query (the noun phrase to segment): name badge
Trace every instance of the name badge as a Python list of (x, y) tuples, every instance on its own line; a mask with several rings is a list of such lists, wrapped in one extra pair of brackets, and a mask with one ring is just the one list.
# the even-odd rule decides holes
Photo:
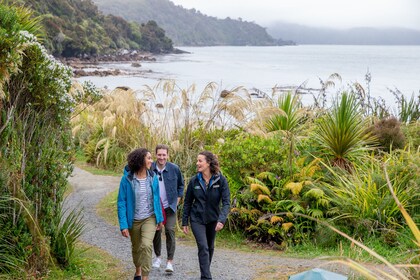
[(213, 185), (213, 188), (219, 188), (221, 186), (219, 185)]
[(195, 187), (194, 185), (194, 189), (201, 189), (201, 187), (196, 185)]

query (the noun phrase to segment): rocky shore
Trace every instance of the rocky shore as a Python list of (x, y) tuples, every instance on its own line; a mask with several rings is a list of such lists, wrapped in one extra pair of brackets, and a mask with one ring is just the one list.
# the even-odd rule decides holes
[(64, 64), (69, 66), (73, 69), (74, 77), (91, 76), (112, 76), (124, 74), (129, 74), (124, 72), (117, 68), (104, 68), (102, 64), (109, 63), (131, 63), (132, 67), (140, 68), (143, 61), (157, 61), (154, 55), (150, 53), (143, 53), (135, 51), (125, 51), (113, 55), (93, 56), (80, 57), (76, 58), (75, 57), (69, 58), (62, 58), (61, 61)]
[[(118, 68), (106, 68), (102, 66), (105, 64), (131, 63), (131, 66), (135, 68), (141, 68), (141, 62), (148, 61), (156, 61), (156, 56), (165, 54), (156, 54), (134, 50), (131, 51), (127, 50), (120, 50), (114, 54), (91, 56), (86, 55), (82, 57), (61, 58), (60, 61), (64, 64), (69, 66), (73, 69), (74, 77), (91, 76), (113, 76), (125, 74), (131, 74), (125, 72)], [(188, 53), (184, 51), (175, 48), (172, 53), (175, 54)], [(134, 73), (137, 74), (143, 71), (139, 70)]]

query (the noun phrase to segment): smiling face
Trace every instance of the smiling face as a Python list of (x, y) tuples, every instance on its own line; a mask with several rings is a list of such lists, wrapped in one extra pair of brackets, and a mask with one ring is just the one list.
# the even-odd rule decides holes
[(152, 156), (150, 152), (148, 152), (145, 157), (145, 164), (147, 169), (150, 169), (152, 165), (153, 161)]
[(161, 169), (165, 166), (168, 159), (168, 151), (165, 149), (158, 149), (156, 152), (156, 158), (158, 167)]
[(197, 171), (203, 173), (210, 173), (210, 165), (207, 161), (205, 156), (203, 155), (198, 155), (197, 160), (197, 164), (196, 162), (197, 167)]

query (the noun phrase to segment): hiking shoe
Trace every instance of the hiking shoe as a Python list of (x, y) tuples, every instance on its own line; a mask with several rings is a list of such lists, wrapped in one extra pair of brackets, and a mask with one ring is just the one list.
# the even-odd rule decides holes
[(160, 268), (161, 264), (161, 259), (159, 258), (155, 258), (152, 265), (153, 268)]
[(134, 279), (135, 280), (142, 280), (142, 276), (136, 276), (135, 274)]
[(169, 261), (166, 266), (165, 272), (171, 273), (175, 272), (174, 271), (172, 263), (169, 263)]

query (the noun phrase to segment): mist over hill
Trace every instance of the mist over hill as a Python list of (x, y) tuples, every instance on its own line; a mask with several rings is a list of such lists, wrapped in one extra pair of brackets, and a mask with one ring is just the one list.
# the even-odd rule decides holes
[(294, 41), (298, 44), (320, 44), (361, 45), (420, 45), (420, 30), (409, 29), (405, 28), (376, 28), (364, 27), (347, 29), (343, 30), (330, 28), (319, 28), (282, 22), (278, 22), (267, 25), (267, 32), (275, 38), (280, 38), (279, 37)]
[(94, 0), (101, 11), (105, 13), (123, 17), (127, 20), (142, 23), (152, 20), (154, 21), (165, 30), (167, 36), (178, 46), (200, 46), (233, 45), (240, 46), (244, 45), (265, 46), (291, 44), (293, 43), (284, 41), (279, 36), (275, 39), (267, 33), (266, 29), (255, 23), (232, 18), (221, 19), (205, 15), (194, 9), (186, 9), (168, 0)]

